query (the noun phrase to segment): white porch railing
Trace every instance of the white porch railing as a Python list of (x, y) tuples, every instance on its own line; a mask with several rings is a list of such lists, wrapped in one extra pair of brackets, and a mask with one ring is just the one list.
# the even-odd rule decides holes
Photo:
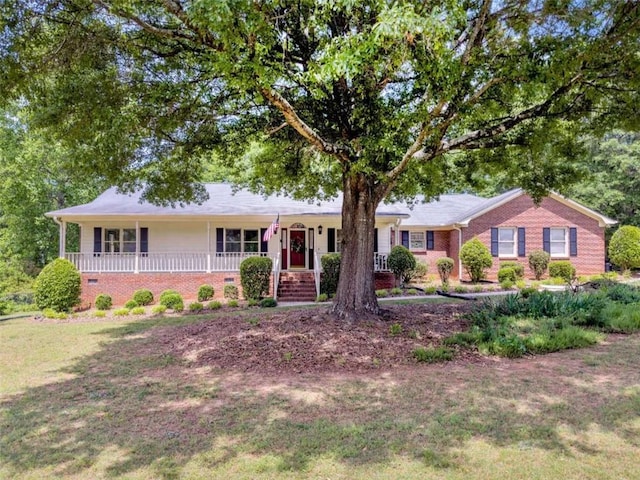
[(379, 271), (387, 271), (389, 270), (387, 260), (388, 256), (387, 254), (379, 253), (375, 252), (377, 253), (374, 253), (374, 271), (378, 272)]
[(239, 271), (241, 262), (246, 258), (254, 256), (267, 256), (267, 253), (221, 253), (209, 254), (205, 252), (174, 252), (170, 253), (102, 253), (98, 254), (72, 253), (66, 253), (65, 257), (74, 264), (79, 271), (84, 272), (204, 272), (227, 271)]

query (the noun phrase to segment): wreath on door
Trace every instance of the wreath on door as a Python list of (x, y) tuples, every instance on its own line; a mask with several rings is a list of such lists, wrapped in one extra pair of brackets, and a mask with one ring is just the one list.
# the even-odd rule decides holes
[(291, 239), (291, 251), (295, 253), (303, 253), (304, 251), (304, 244), (303, 240), (297, 237)]

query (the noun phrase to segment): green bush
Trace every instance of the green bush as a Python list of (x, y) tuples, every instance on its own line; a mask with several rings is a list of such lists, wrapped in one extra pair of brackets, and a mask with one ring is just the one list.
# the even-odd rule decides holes
[(274, 298), (268, 297), (267, 298), (263, 298), (260, 302), (260, 306), (263, 308), (270, 308), (275, 307), (277, 306), (277, 302)]
[(403, 294), (403, 290), (400, 288), (399, 288), (395, 287), (397, 288), (392, 288), (390, 293), (392, 294), (390, 295), (401, 295)]
[(182, 311), (184, 308), (184, 304), (183, 299), (181, 295), (177, 293), (170, 293), (161, 296), (160, 300), (160, 304), (164, 306), (169, 309), (176, 311)]
[(223, 290), (223, 294), (224, 298), (228, 299), (237, 300), (239, 295), (237, 286), (232, 284), (225, 284)]
[(464, 243), (460, 250), (460, 259), (462, 264), (469, 275), (473, 283), (477, 283), (486, 277), (486, 270), (492, 266), (493, 262), (491, 254), (488, 248), (476, 237)]
[(114, 310), (113, 313), (114, 316), (128, 316), (130, 312), (131, 311), (127, 308), (121, 308)]
[(190, 304), (189, 305), (189, 311), (194, 312), (200, 312), (204, 309), (204, 305), (202, 303), (198, 302), (194, 302)]
[(436, 293), (437, 292), (437, 288), (434, 286), (427, 286), (429, 287), (425, 287), (424, 292), (428, 295), (432, 295)]
[(530, 253), (528, 257), (529, 266), (534, 274), (536, 280), (540, 280), (546, 272), (549, 265), (550, 259), (550, 254), (543, 250), (535, 250)]
[(449, 348), (440, 346), (441, 347), (428, 347), (430, 348), (420, 347), (414, 349), (412, 353), (414, 358), (419, 362), (433, 363), (437, 362), (448, 361), (453, 359), (453, 350)]
[(139, 306), (139, 305), (135, 300), (131, 299), (132, 300), (128, 300), (124, 305), (124, 307), (130, 310)]
[(509, 290), (513, 288), (515, 283), (511, 280), (510, 279), (506, 279), (500, 282), (500, 287), (504, 290)]
[(179, 291), (178, 293), (177, 291), (172, 289), (162, 291), (159, 298), (159, 302), (162, 306), (163, 302), (163, 298), (164, 299), (168, 296), (175, 295), (179, 295)]
[(500, 269), (506, 268), (510, 268), (514, 269), (515, 277), (514, 281), (520, 280), (524, 278), (524, 266), (518, 262), (514, 261), (505, 261), (500, 263)]
[(152, 308), (152, 314), (156, 315), (160, 315), (166, 312), (167, 308), (165, 305), (159, 304), (161, 305), (157, 305)]
[(549, 263), (549, 272), (550, 276), (554, 278), (558, 277), (563, 279), (566, 282), (570, 282), (575, 276), (576, 271), (574, 266), (572, 265), (570, 261), (562, 260), (564, 261), (554, 261)]
[(234, 299), (230, 299), (227, 303), (227, 306), (232, 308), (236, 308), (240, 306), (239, 305), (238, 300)]
[(222, 307), (222, 303), (218, 301), (212, 301), (207, 304), (207, 308), (211, 310), (214, 310), (219, 309)]
[(620, 267), (623, 271), (627, 271), (631, 269), (640, 267), (640, 228), (635, 226), (621, 226), (613, 235), (609, 243), (608, 251), (611, 262)]
[(462, 285), (458, 285), (454, 287), (454, 292), (457, 293), (468, 293), (468, 288)]
[(81, 277), (74, 265), (68, 260), (59, 258), (45, 266), (36, 279), (34, 283), (34, 299), (37, 306), (40, 309), (50, 308), (58, 312), (69, 311), (73, 306), (80, 304), (81, 282)]
[(245, 299), (259, 299), (269, 294), (269, 289), (273, 264), (271, 258), (267, 257), (256, 257), (248, 257), (241, 262), (240, 269), (241, 282), (243, 293)]
[(326, 293), (322, 293), (316, 298), (316, 302), (324, 302), (328, 301), (328, 296)]
[(106, 312), (103, 310), (98, 310), (94, 312), (94, 316), (98, 318), (102, 318), (106, 317)]
[(0, 301), (0, 316), (9, 314), (10, 312), (10, 306), (7, 301), (1, 300)]
[(100, 294), (98, 295), (97, 295), (94, 302), (95, 306), (96, 309), (101, 310), (109, 310), (112, 306), (112, 298), (110, 295), (106, 294)]
[(506, 267), (502, 266), (498, 272), (498, 281), (501, 283), (506, 280), (507, 280), (513, 283), (512, 284), (516, 282), (517, 276), (515, 270), (511, 267)]
[(395, 323), (389, 326), (389, 334), (392, 336), (396, 336), (400, 335), (403, 331), (403, 329), (402, 325), (398, 323)]
[(428, 265), (423, 262), (417, 261), (415, 267), (408, 273), (406, 278), (406, 282), (409, 282), (413, 280), (420, 280), (424, 279), (427, 275), (428, 271)]
[(259, 306), (260, 302), (259, 300), (255, 299), (249, 299), (247, 302), (247, 306), (250, 307), (254, 307)]
[(414, 296), (412, 295), (417, 295), (418, 293), (417, 289), (413, 288), (406, 290), (406, 294), (409, 295)]
[(405, 246), (397, 245), (392, 248), (387, 260), (387, 263), (389, 268), (396, 278), (396, 279), (402, 286), (408, 279), (409, 275), (416, 267), (416, 260), (414, 255)]
[(206, 284), (199, 286), (197, 297), (199, 302), (204, 302), (210, 300), (214, 295), (214, 290), (213, 286)]
[(131, 314), (136, 315), (143, 315), (147, 312), (145, 312), (145, 308), (142, 306), (138, 306), (136, 307), (131, 309)]
[(329, 295), (336, 294), (338, 283), (340, 272), (340, 267), (341, 257), (339, 253), (330, 253), (322, 256), (321, 259), (322, 272), (320, 286), (321, 293)]
[(448, 283), (450, 275), (453, 270), (455, 263), (454, 259), (447, 257), (442, 257), (437, 260), (436, 264), (441, 281), (443, 285), (449, 284)]
[(143, 306), (150, 305), (154, 300), (153, 294), (150, 290), (146, 289), (140, 289), (135, 291), (132, 298), (139, 306)]
[(380, 289), (375, 291), (376, 296), (379, 298), (387, 297), (389, 294), (389, 292), (385, 289)]

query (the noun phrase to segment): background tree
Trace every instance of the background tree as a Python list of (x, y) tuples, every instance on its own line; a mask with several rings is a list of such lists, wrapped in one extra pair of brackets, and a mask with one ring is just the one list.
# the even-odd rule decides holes
[(554, 165), (536, 165), (538, 152), (551, 147), (560, 155), (572, 152), (573, 133), (590, 125), (630, 122), (637, 114), (639, 5), (635, 2), (589, 0), (558, 2), (530, 1), (442, 1), (424, 2), (369, 0), (285, 0), (256, 2), (248, 0), (42, 0), (7, 0), (3, 5), (1, 72), (8, 80), (0, 92), (0, 98), (22, 97), (41, 126), (51, 126), (62, 143), (73, 151), (79, 168), (129, 190), (145, 185), (145, 197), (157, 202), (199, 201), (204, 193), (195, 182), (203, 176), (205, 164), (216, 161), (231, 172), (245, 170), (240, 182), (259, 191), (285, 191), (296, 197), (317, 198), (342, 192), (342, 266), (333, 312), (346, 319), (380, 311), (374, 294), (373, 243), (375, 209), (384, 199), (412, 197), (420, 192), (431, 198), (449, 188), (451, 176), (471, 178), (472, 172), (501, 170), (518, 173), (518, 180), (537, 200), (563, 177), (546, 173)]

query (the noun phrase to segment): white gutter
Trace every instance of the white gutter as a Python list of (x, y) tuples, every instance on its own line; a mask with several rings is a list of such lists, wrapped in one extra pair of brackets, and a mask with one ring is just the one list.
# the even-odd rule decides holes
[(458, 231), (459, 235), (458, 234), (459, 239), (458, 252), (458, 280), (460, 281), (462, 277), (462, 263), (460, 257), (460, 253), (462, 246), (462, 231), (460, 227), (455, 225), (453, 227), (454, 230)]

